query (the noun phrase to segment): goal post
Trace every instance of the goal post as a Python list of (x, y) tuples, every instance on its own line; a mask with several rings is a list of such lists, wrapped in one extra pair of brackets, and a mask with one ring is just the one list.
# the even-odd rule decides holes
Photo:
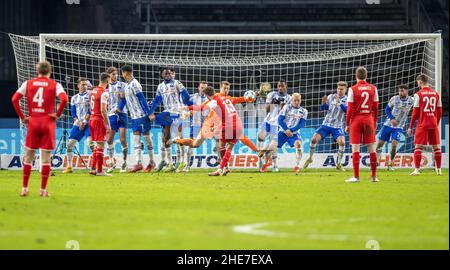
[[(131, 34), (41, 34), (37, 37), (27, 37), (10, 34), (15, 54), (19, 84), (31, 76), (37, 59), (50, 61), (53, 66), (53, 77), (64, 86), (70, 97), (77, 93), (75, 81), (79, 77), (85, 77), (95, 84), (98, 82), (98, 75), (111, 65), (118, 67), (128, 63), (134, 67), (136, 79), (141, 82), (147, 100), (152, 100), (160, 80), (158, 67), (171, 65), (176, 68), (176, 78), (183, 83), (191, 94), (196, 93), (199, 81), (207, 81), (217, 89), (223, 79), (231, 82), (231, 96), (241, 96), (247, 90), (258, 90), (262, 84), (268, 83), (274, 91), (279, 80), (286, 80), (289, 94), (296, 92), (302, 94), (302, 104), (309, 112), (309, 118), (302, 133), (305, 158), (309, 150), (309, 140), (320, 125), (325, 115), (319, 109), (322, 96), (334, 93), (337, 81), (345, 81), (350, 85), (355, 84), (354, 71), (360, 65), (367, 66), (369, 73), (369, 81), (380, 90), (380, 109), (377, 134), (385, 119), (384, 107), (392, 96), (396, 95), (398, 84), (409, 84), (411, 96), (418, 90), (415, 80), (416, 75), (422, 72), (430, 76), (432, 86), (441, 94), (442, 80), (442, 40), (440, 32), (422, 34), (408, 33), (403, 34)], [(256, 143), (256, 135), (265, 117), (265, 100), (259, 97), (256, 103), (236, 106), (244, 123), (246, 135)], [(318, 144), (316, 153), (323, 156), (313, 167), (327, 167), (324, 159), (336, 154), (336, 145), (328, 138)], [(404, 136), (399, 148), (400, 154), (411, 154), (413, 150), (412, 140)], [(196, 155), (204, 155), (206, 159), (213, 154), (211, 150), (214, 144), (207, 141), (204, 146), (196, 150)], [(58, 124), (61, 129), (71, 128), (70, 112), (67, 108)], [(155, 154), (159, 155), (160, 136), (158, 127), (154, 127)], [(235, 154), (252, 154), (245, 146), (237, 145)], [(280, 150), (280, 158), (284, 155), (287, 163), (292, 151), (285, 147)], [(347, 138), (346, 154), (351, 153)], [(87, 148), (84, 144), (80, 150), (84, 154)], [(389, 153), (389, 146), (385, 146), (383, 153)], [(118, 143), (116, 153), (120, 152)]]

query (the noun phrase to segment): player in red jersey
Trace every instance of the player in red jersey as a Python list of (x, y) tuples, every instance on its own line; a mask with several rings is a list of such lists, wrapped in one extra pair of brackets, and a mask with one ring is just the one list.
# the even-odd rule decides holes
[(352, 146), (352, 160), (354, 173), (354, 177), (345, 181), (350, 183), (355, 182), (359, 182), (360, 150), (361, 144), (368, 146), (368, 151), (370, 154), (370, 166), (372, 174), (372, 182), (378, 182), (376, 173), (377, 169), (377, 156), (375, 146), (375, 137), (378, 113), (378, 107), (379, 101), (377, 89), (375, 86), (366, 81), (368, 73), (367, 69), (363, 67), (358, 67), (356, 71), (356, 76), (357, 84), (349, 88), (348, 97), (348, 106), (346, 118), (346, 126), (345, 131), (350, 133), (350, 143)]
[(110, 132), (111, 128), (108, 115), (108, 101), (109, 95), (106, 90), (110, 82), (110, 75), (107, 73), (100, 73), (100, 84), (92, 90), (89, 97), (91, 116), (89, 122), (89, 128), (91, 133), (92, 141), (96, 143), (93, 155), (92, 169), (90, 174), (100, 176), (111, 176), (111, 175), (103, 171), (104, 151), (104, 146), (106, 139), (106, 134)]
[[(219, 167), (216, 171), (208, 174), (210, 176), (224, 176), (230, 171), (225, 169), (228, 165), (232, 150), (237, 141), (243, 137), (243, 125), (230, 97), (219, 95), (215, 95), (214, 87), (208, 86), (204, 92), (210, 102), (201, 105), (201, 110), (213, 110), (220, 119), (222, 124), (219, 142), (219, 148), (221, 159)], [(189, 109), (193, 109), (192, 105)]]
[(442, 102), (438, 92), (430, 88), (429, 83), (429, 78), (424, 74), (419, 74), (416, 80), (420, 89), (414, 96), (414, 108), (410, 123), (409, 129), (407, 131), (408, 136), (412, 136), (412, 130), (417, 119), (419, 121), (415, 132), (414, 139), (415, 148), (414, 153), (414, 160), (415, 170), (409, 175), (420, 175), (420, 165), (422, 157), (422, 149), (423, 145), (431, 145), (434, 151), (435, 167), (437, 175), (442, 175), (441, 169), (442, 155), (440, 144), (439, 124), (442, 116)]
[[(46, 188), (51, 169), (51, 152), (55, 147), (55, 137), (56, 121), (61, 115), (68, 101), (68, 98), (62, 86), (54, 80), (50, 79), (52, 66), (49, 62), (44, 61), (37, 64), (36, 68), (38, 77), (25, 81), (12, 97), (12, 102), (16, 112), (23, 124), (27, 125), (27, 130), (25, 146), (25, 154), (23, 164), (23, 182), (21, 196), (25, 196), (29, 195), (28, 186), (29, 179), (36, 150), (41, 148), (41, 183), (40, 196), (45, 197), (50, 196)], [(25, 95), (28, 108), (28, 116), (25, 116), (20, 107), (20, 101)], [(58, 97), (60, 101), (58, 109), (56, 113), (54, 113), (56, 97)]]

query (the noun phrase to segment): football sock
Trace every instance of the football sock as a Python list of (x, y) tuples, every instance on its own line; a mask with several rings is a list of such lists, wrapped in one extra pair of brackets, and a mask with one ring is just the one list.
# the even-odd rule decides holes
[(422, 149), (420, 148), (415, 148), (414, 153), (414, 161), (415, 169), (420, 169), (421, 160), (422, 156)]
[(372, 152), (371, 154), (370, 152), (370, 165), (372, 176), (372, 177), (376, 177), (377, 173), (377, 156), (376, 152)]
[(51, 169), (50, 164), (42, 164), (41, 177), (41, 190), (45, 190), (47, 185), (47, 184)]
[(22, 184), (23, 188), (27, 188), (28, 186), (30, 176), (32, 168), (32, 164), (27, 163), (23, 162), (23, 179)]
[(441, 168), (442, 158), (442, 153), (440, 148), (436, 148), (434, 151), (434, 155), (435, 163), (436, 168), (439, 169)]
[(354, 173), (354, 177), (359, 179), (359, 175), (360, 159), (360, 153), (358, 152), (354, 152), (352, 155), (352, 160)]

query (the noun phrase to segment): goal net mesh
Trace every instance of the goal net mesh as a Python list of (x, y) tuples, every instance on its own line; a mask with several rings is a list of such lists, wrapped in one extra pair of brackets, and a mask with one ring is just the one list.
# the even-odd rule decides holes
[[(176, 68), (176, 78), (182, 82), (191, 94), (198, 92), (197, 87), (200, 81), (206, 81), (218, 90), (220, 81), (226, 80), (231, 83), (230, 95), (241, 96), (248, 90), (258, 91), (261, 84), (268, 82), (275, 91), (279, 80), (286, 80), (289, 94), (298, 93), (302, 95), (302, 105), (309, 113), (305, 128), (301, 130), (304, 152), (309, 153), (309, 142), (315, 131), (322, 123), (325, 113), (319, 110), (322, 97), (336, 92), (336, 82), (345, 80), (350, 86), (355, 84), (354, 71), (359, 66), (365, 66), (369, 72), (368, 81), (377, 87), (380, 95), (380, 109), (377, 132), (378, 134), (385, 120), (384, 108), (391, 97), (397, 94), (399, 84), (407, 84), (410, 88), (410, 96), (419, 91), (414, 80), (418, 73), (426, 73), (431, 79), (431, 85), (435, 86), (435, 39), (344, 40), (326, 39), (310, 40), (293, 39), (237, 40), (182, 40), (82, 39), (73, 40), (60, 38), (45, 38), (45, 57), (53, 66), (53, 78), (62, 84), (70, 97), (78, 92), (76, 85), (77, 77), (87, 77), (95, 86), (98, 82), (99, 74), (111, 66), (119, 67), (127, 63), (133, 66), (135, 76), (142, 85), (147, 100), (151, 101), (155, 95), (158, 84), (162, 81), (158, 71), (161, 66), (171, 66)], [(35, 66), (39, 58), (39, 37), (20, 36), (10, 34), (16, 58), (18, 84), (35, 76)], [(260, 96), (254, 104), (236, 105), (245, 127), (245, 134), (256, 143), (258, 130), (261, 126), (266, 115), (264, 98)], [(68, 105), (63, 115), (58, 121), (57, 142), (65, 130), (70, 130), (73, 123)], [(325, 138), (316, 148), (317, 153), (335, 154), (337, 147), (331, 138)], [(404, 154), (413, 152), (413, 139), (403, 136), (397, 151)], [(152, 133), (157, 155), (161, 144), (159, 128), (155, 126)], [(196, 153), (209, 154), (214, 144), (207, 141)], [(239, 143), (234, 151), (244, 154), (252, 152)], [(82, 141), (79, 148), (82, 153), (87, 153), (88, 148)], [(285, 147), (280, 150), (280, 154), (293, 152)], [(116, 152), (120, 153), (118, 138), (116, 138)], [(382, 152), (388, 153), (390, 148), (387, 144)], [(346, 153), (350, 153), (350, 147), (347, 142)], [(26, 109), (26, 104), (22, 102), (22, 109)]]

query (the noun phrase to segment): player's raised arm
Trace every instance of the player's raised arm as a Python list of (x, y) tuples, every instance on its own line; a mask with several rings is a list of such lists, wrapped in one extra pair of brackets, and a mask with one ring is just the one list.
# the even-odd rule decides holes
[(322, 102), (319, 108), (319, 110), (324, 111), (328, 110), (329, 108), (329, 96), (324, 95), (322, 98)]
[(187, 105), (191, 105), (193, 104), (191, 100), (190, 102), (190, 96), (188, 91), (186, 87), (179, 81), (176, 82), (178, 82), (176, 87), (177, 87), (178, 90), (182, 100), (183, 104)]

